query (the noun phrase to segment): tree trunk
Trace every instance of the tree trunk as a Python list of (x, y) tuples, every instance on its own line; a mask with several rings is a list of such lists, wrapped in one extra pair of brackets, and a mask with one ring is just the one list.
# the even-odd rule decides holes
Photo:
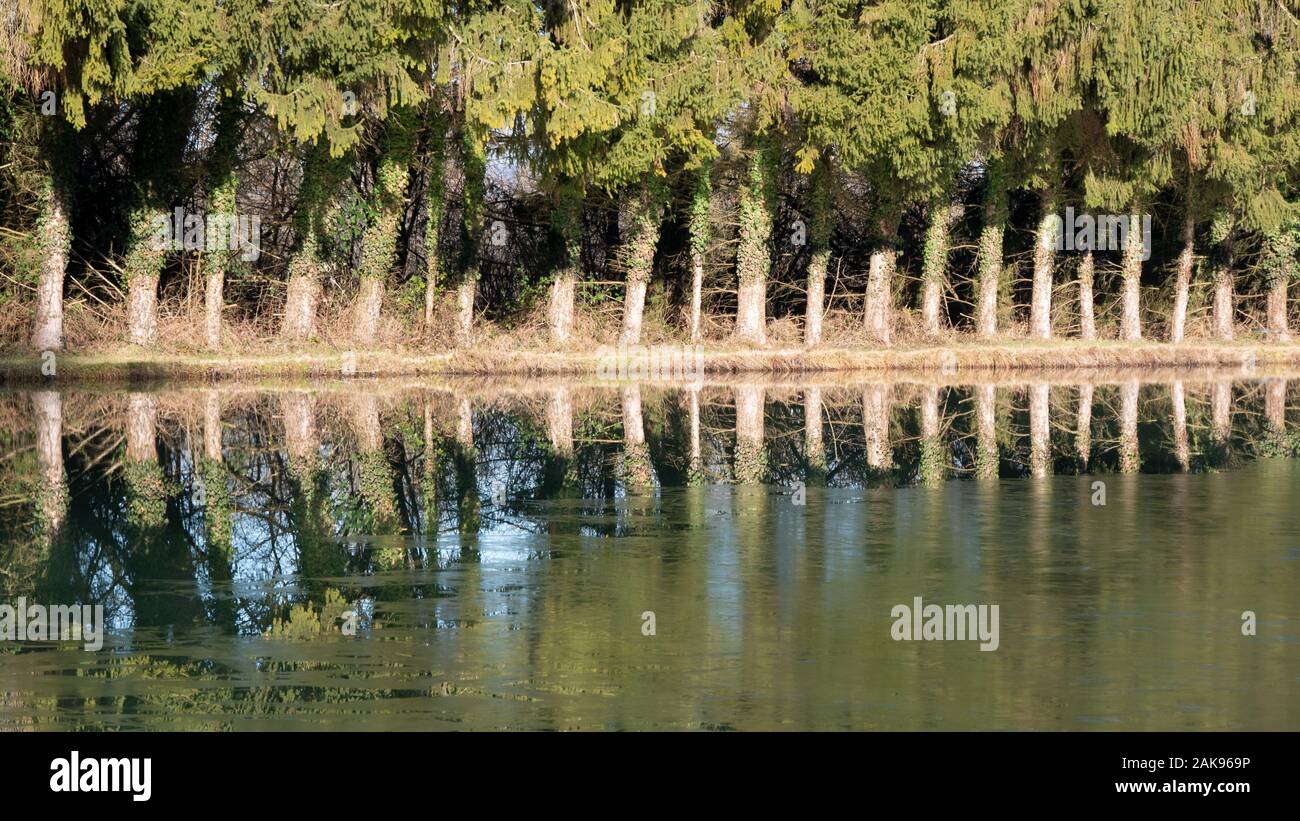
[(316, 309), (319, 291), (319, 272), (317, 239), (313, 231), (309, 228), (301, 247), (290, 262), (285, 307), (281, 330), (282, 337), (287, 341), (296, 342), (308, 341), (316, 335)]
[(205, 287), (205, 337), (207, 346), (212, 349), (218, 349), (221, 345), (221, 330), (224, 293), (224, 268), (218, 267), (216, 271), (207, 273)]
[(1185, 338), (1186, 323), (1194, 261), (1194, 243), (1195, 223), (1190, 206), (1184, 218), (1182, 233), (1182, 247), (1176, 268), (1175, 281), (1175, 293), (1171, 325), (1170, 342), (1181, 343)]
[(690, 305), (690, 342), (699, 343), (702, 338), (701, 316), (702, 308), (702, 287), (704, 263), (702, 254), (692, 253), (692, 279)]
[(468, 345), (472, 340), (474, 309), (476, 294), (477, 278), (465, 278), (457, 288), (458, 320), (458, 333), (461, 344)]
[(551, 341), (556, 345), (564, 345), (569, 341), (573, 327), (576, 286), (576, 274), (573, 268), (567, 267), (559, 272), (552, 284), (548, 312)]
[(895, 253), (892, 247), (880, 246), (871, 252), (865, 303), (865, 330), (870, 340), (882, 346), (891, 345), (892, 327), (892, 279), (896, 263)]
[(1092, 250), (1087, 250), (1080, 262), (1079, 275), (1080, 335), (1082, 340), (1097, 340), (1097, 332), (1095, 319), (1094, 280), (1095, 262)]
[(813, 254), (809, 264), (808, 275), (807, 298), (804, 343), (806, 347), (813, 347), (821, 344), (824, 311), (825, 283), (830, 255), (830, 248), (818, 248)]
[(1284, 343), (1290, 342), (1290, 338), (1288, 322), (1288, 276), (1275, 276), (1270, 280), (1267, 307), (1269, 337), (1274, 341)]
[(1042, 212), (1036, 234), (1030, 317), (1030, 337), (1045, 340), (1052, 338), (1051, 310), (1054, 256), (1058, 233), (1061, 229), (1060, 218), (1055, 213), (1055, 202), (1050, 198), (1044, 198)]
[(373, 345), (378, 332), (380, 316), (385, 290), (384, 280), (378, 277), (362, 277), (355, 307), (354, 337), (360, 346), (367, 347)]
[(1213, 318), (1218, 338), (1224, 341), (1234, 340), (1235, 314), (1232, 273), (1234, 251), (1231, 236), (1223, 236), (1217, 249), (1214, 270), (1214, 291)]
[(41, 262), (37, 293), (37, 301), (31, 341), (32, 348), (42, 351), (62, 349), (63, 343), (63, 299), (64, 281), (71, 238), (71, 230), (65, 202), (53, 180), (48, 180), (44, 191), (43, 214), (40, 237)]
[(1001, 288), (1003, 239), (1005, 226), (1003, 217), (994, 217), (982, 228), (978, 251), (978, 296), (976, 322), (978, 336), (983, 339), (993, 338), (997, 334), (998, 300)]
[(736, 414), (736, 444), (734, 472), (737, 484), (762, 484), (764, 472), (764, 417), (765, 389), (759, 385), (741, 385), (734, 388), (734, 398)]
[(140, 346), (152, 346), (157, 340), (157, 299), (158, 275), (138, 274), (128, 281), (128, 324), (131, 343)]
[(1140, 289), (1143, 255), (1142, 221), (1140, 213), (1134, 212), (1128, 216), (1128, 228), (1123, 258), (1123, 282), (1121, 336), (1125, 341), (1137, 341), (1142, 339), (1140, 320)]

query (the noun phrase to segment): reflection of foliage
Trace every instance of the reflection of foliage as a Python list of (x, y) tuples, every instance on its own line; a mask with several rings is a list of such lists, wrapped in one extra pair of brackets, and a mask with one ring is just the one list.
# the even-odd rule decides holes
[(326, 590), (324, 604), (317, 610), (310, 602), (291, 606), (285, 618), (275, 618), (267, 635), (274, 638), (290, 640), (312, 639), (331, 632), (340, 632), (344, 614), (351, 608), (338, 589), (331, 587)]
[(200, 462), (199, 466), (204, 488), (204, 502), (205, 537), (209, 548), (218, 552), (227, 553), (231, 547), (232, 529), (232, 516), (231, 499), (226, 479), (226, 472), (222, 463), (205, 457)]
[(359, 491), (366, 504), (369, 515), (369, 533), (387, 533), (393, 530), (397, 521), (397, 512), (394, 494), (392, 474), (385, 454), (381, 451), (374, 451), (357, 454), (357, 470)]
[(122, 467), (127, 490), (127, 503), (128, 521), (136, 527), (149, 528), (161, 526), (166, 520), (167, 482), (158, 463), (151, 461), (129, 461)]

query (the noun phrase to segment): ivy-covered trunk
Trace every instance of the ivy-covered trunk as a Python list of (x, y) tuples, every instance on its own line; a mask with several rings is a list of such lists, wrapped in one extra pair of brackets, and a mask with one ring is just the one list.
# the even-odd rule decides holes
[[(209, 216), (214, 215), (233, 232), (236, 224), (238, 175), (236, 170), (238, 141), (238, 120), (242, 112), (242, 104), (237, 97), (226, 95), (222, 99), (217, 117), (217, 135), (211, 150), (210, 183), (208, 202)], [(221, 344), (222, 318), (225, 279), (234, 254), (225, 243), (213, 240), (224, 240), (228, 237), (209, 237), (209, 244), (203, 256), (205, 264), (205, 342), (210, 349), (218, 349)]]
[(636, 345), (640, 343), (647, 287), (653, 268), (653, 262), (659, 231), (658, 206), (653, 192), (648, 185), (643, 187), (626, 202), (629, 211), (626, 229), (625, 245), (626, 261), (626, 285), (621, 342), (628, 345)]
[(165, 261), (166, 252), (158, 235), (157, 226), (170, 217), (159, 209), (140, 208), (133, 214), (131, 222), (131, 238), (124, 266), (126, 274), (128, 294), (127, 316), (129, 339), (132, 344), (149, 347), (156, 342), (158, 322), (157, 307), (157, 294), (159, 278)]
[(1181, 343), (1185, 340), (1186, 323), (1194, 261), (1194, 242), (1195, 222), (1190, 203), (1183, 222), (1181, 239), (1182, 245), (1176, 267), (1175, 276), (1174, 301), (1171, 319), (1170, 339), (1171, 343)]
[(690, 340), (693, 344), (702, 340), (702, 295), (705, 257), (711, 240), (711, 220), (712, 198), (711, 168), (707, 164), (697, 173), (695, 190), (692, 195), (689, 223), (691, 268), (690, 304), (688, 313)]
[(1094, 281), (1095, 263), (1093, 251), (1087, 249), (1081, 258), (1078, 272), (1079, 290), (1080, 339), (1091, 341), (1097, 339), (1097, 331), (1095, 317), (1094, 288)]
[(1055, 198), (1045, 194), (1042, 203), (1042, 210), (1036, 233), (1034, 255), (1030, 319), (1030, 338), (1047, 340), (1052, 338), (1051, 315), (1054, 257), (1058, 233), (1061, 229), (1060, 217), (1055, 213)]
[(581, 263), (582, 201), (578, 193), (568, 190), (567, 186), (561, 189), (561, 199), (552, 216), (551, 229), (561, 242), (564, 259), (551, 285), (548, 308), (548, 322), (552, 344), (561, 346), (567, 344), (571, 336), (574, 323), (576, 288)]
[(43, 182), (40, 219), (38, 225), (38, 237), (41, 255), (40, 273), (37, 288), (37, 302), (30, 346), (37, 350), (60, 350), (63, 345), (63, 299), (64, 281), (71, 241), (71, 229), (67, 203), (58, 183), (56, 175), (50, 174)]
[(999, 298), (1002, 291), (1003, 259), (1003, 242), (1007, 217), (1007, 194), (998, 177), (991, 173), (984, 208), (984, 221), (978, 244), (978, 289), (976, 313), (976, 331), (980, 338), (989, 339), (995, 336), (998, 330)]
[(892, 343), (892, 311), (893, 277), (896, 267), (897, 253), (895, 247), (895, 226), (891, 221), (881, 220), (880, 235), (870, 255), (865, 299), (864, 320), (865, 331), (870, 340), (886, 347)]
[(923, 251), (922, 272), (922, 315), (924, 332), (929, 336), (938, 336), (942, 329), (941, 315), (951, 229), (953, 224), (961, 217), (962, 211), (960, 204), (939, 203), (931, 207), (929, 226), (926, 233)]
[(316, 315), (324, 264), (320, 233), (334, 222), (338, 204), (336, 192), (345, 165), (344, 161), (330, 159), (327, 146), (317, 145), (310, 150), (304, 162), (302, 183), (300, 187), (295, 224), (301, 243), (288, 264), (287, 294), (280, 335), (288, 342), (306, 341), (316, 336)]
[(738, 341), (762, 346), (766, 341), (766, 280), (770, 264), (769, 243), (772, 227), (772, 208), (771, 201), (772, 171), (767, 149), (758, 149), (750, 157), (745, 184), (741, 187), (739, 212), (740, 226), (739, 248), (737, 254), (738, 285), (735, 336)]
[(1140, 319), (1140, 286), (1144, 248), (1141, 213), (1135, 210), (1128, 215), (1128, 227), (1123, 255), (1122, 274), (1122, 303), (1121, 338), (1127, 341), (1139, 341), (1142, 337)]
[(354, 335), (359, 344), (366, 346), (373, 344), (377, 334), (387, 278), (394, 264), (409, 179), (408, 163), (410, 155), (408, 126), (399, 116), (389, 124), (385, 138), (386, 148), (377, 170), (373, 198), (374, 217), (362, 235), (359, 269), (360, 286), (355, 307)]
[(810, 181), (812, 204), (811, 223), (808, 227), (811, 253), (807, 275), (806, 312), (804, 335), (804, 344), (808, 347), (819, 345), (822, 339), (825, 293), (825, 282), (829, 265), (831, 234), (834, 226), (833, 199), (834, 171), (825, 164), (821, 164)]
[(288, 341), (300, 342), (309, 340), (316, 335), (316, 318), (321, 264), (317, 237), (314, 229), (308, 228), (299, 249), (292, 258), (289, 265), (286, 300), (281, 329), (282, 337)]

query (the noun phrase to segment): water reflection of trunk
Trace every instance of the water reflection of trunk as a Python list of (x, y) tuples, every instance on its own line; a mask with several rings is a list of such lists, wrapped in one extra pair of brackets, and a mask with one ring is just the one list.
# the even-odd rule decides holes
[(328, 476), (320, 465), (320, 440), (316, 423), (315, 400), (313, 394), (302, 392), (280, 394), (280, 404), (285, 432), (285, 443), (291, 497), (289, 512), (299, 554), (298, 569), (312, 601), (324, 601), (325, 587), (317, 578), (342, 576), (346, 567), (346, 554), (332, 538), (333, 525), (329, 508)]
[(156, 398), (150, 394), (132, 393), (128, 400), (125, 471), (129, 523), (144, 528), (160, 526), (166, 519), (165, 483), (158, 461), (156, 434)]
[(1051, 457), (1050, 442), (1050, 385), (1043, 383), (1031, 385), (1029, 389), (1030, 441), (1030, 471), (1033, 478), (1044, 478), (1050, 474)]
[(565, 489), (575, 486), (573, 455), (574, 451), (572, 418), (573, 414), (572, 398), (568, 387), (558, 386), (550, 392), (546, 409), (546, 419), (551, 452), (544, 459), (542, 498), (552, 498)]
[[(481, 506), (477, 475), (477, 454), (474, 441), (472, 405), (468, 397), (464, 397), (458, 402), (456, 440), (457, 446), (454, 459), (458, 505), (458, 531), (464, 535), (476, 535), (479, 529)], [(474, 543), (469, 543), (467, 549), (474, 550)]]
[(621, 394), (622, 414), (624, 434), (623, 481), (628, 488), (643, 490), (652, 486), (652, 472), (648, 446), (645, 438), (640, 389), (638, 385), (632, 384), (623, 387)]
[(1266, 433), (1274, 445), (1279, 447), (1284, 444), (1285, 434), (1285, 417), (1287, 380), (1274, 378), (1267, 380), (1265, 388), (1265, 407)]
[(892, 387), (888, 385), (874, 384), (866, 387), (863, 394), (865, 447), (867, 465), (872, 473), (882, 473), (892, 468), (892, 456), (889, 445), (890, 407), (892, 403)]
[(1181, 380), (1175, 380), (1171, 386), (1171, 401), (1173, 408), (1173, 435), (1175, 456), (1182, 470), (1187, 471), (1190, 467), (1190, 452), (1186, 416), (1186, 404), (1184, 384)]
[(1121, 423), (1119, 455), (1119, 468), (1121, 473), (1130, 474), (1139, 472), (1141, 465), (1137, 430), (1138, 418), (1138, 404), (1140, 389), (1138, 381), (1134, 379), (1121, 385)]
[(826, 478), (827, 466), (823, 438), (822, 415), (822, 394), (820, 388), (807, 388), (804, 392), (805, 454), (806, 464), (805, 483), (809, 485), (824, 484)]
[[(204, 407), (204, 455), (200, 462), (204, 492), (204, 550), (210, 579), (214, 586), (225, 587), (233, 580), (232, 549), (233, 515), (222, 451), (222, 427), (220, 397), (216, 390), (206, 391)], [(236, 613), (233, 599), (219, 592), (215, 604), (215, 621), (230, 633), (236, 630)]]
[(926, 385), (921, 388), (920, 418), (921, 438), (921, 447), (919, 469), (923, 484), (927, 486), (936, 486), (942, 483), (944, 476), (943, 444), (940, 435), (939, 400), (939, 387), (935, 385)]
[(1079, 389), (1075, 434), (1076, 452), (1083, 470), (1087, 470), (1090, 462), (1091, 448), (1091, 423), (1094, 392), (1094, 386), (1090, 384), (1080, 384)]
[(206, 545), (209, 553), (228, 555), (231, 542), (232, 517), (229, 493), (222, 453), (222, 430), (220, 396), (216, 390), (206, 392), (204, 408), (204, 455), (200, 463), (204, 492), (204, 516)]
[(688, 483), (692, 485), (704, 484), (704, 476), (700, 435), (700, 385), (691, 385), (687, 390), (688, 401), (689, 447)]
[(424, 508), (423, 533), (436, 535), (439, 516), (439, 485), (438, 481), (443, 454), (441, 437), (435, 426), (433, 403), (426, 397), (422, 406), (424, 451), (422, 469), (422, 495)]
[(974, 388), (975, 394), (977, 425), (977, 439), (975, 473), (976, 479), (987, 480), (997, 479), (999, 474), (999, 454), (996, 439), (996, 388), (992, 385), (979, 385)]
[(367, 391), (355, 394), (351, 401), (351, 425), (356, 443), (356, 479), (360, 496), (369, 512), (370, 534), (389, 533), (395, 528), (398, 514), (394, 492), (394, 481), (383, 446), (383, 435), (377, 397)]
[(736, 482), (740, 484), (762, 484), (764, 476), (764, 408), (765, 392), (763, 386), (751, 385), (740, 385), (733, 389), (736, 420), (736, 444), (734, 473)]
[(62, 407), (60, 394), (55, 391), (37, 391), (32, 394), (36, 426), (36, 450), (41, 473), (41, 491), (39, 499), (39, 512), (41, 519), (41, 531), (46, 549), (50, 547), (63, 524), (67, 508), (67, 495), (62, 448)]

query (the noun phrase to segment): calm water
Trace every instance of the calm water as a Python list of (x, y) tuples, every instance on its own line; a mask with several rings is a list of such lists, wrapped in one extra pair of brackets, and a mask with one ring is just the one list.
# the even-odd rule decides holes
[[(0, 729), (1230, 729), (1300, 729), (1300, 436), (1300, 379), (1193, 372), (975, 384), (753, 382), (688, 386), (575, 383), (342, 383), (272, 387), (78, 389), (0, 394), (0, 603), (102, 604), (110, 629), (102, 651), (89, 653), (75, 643), (0, 643)], [(919, 596), (927, 603), (999, 605), (999, 649), (982, 653), (974, 641), (893, 641), (891, 609)], [(1243, 611), (1256, 613), (1257, 636), (1242, 635)]]

